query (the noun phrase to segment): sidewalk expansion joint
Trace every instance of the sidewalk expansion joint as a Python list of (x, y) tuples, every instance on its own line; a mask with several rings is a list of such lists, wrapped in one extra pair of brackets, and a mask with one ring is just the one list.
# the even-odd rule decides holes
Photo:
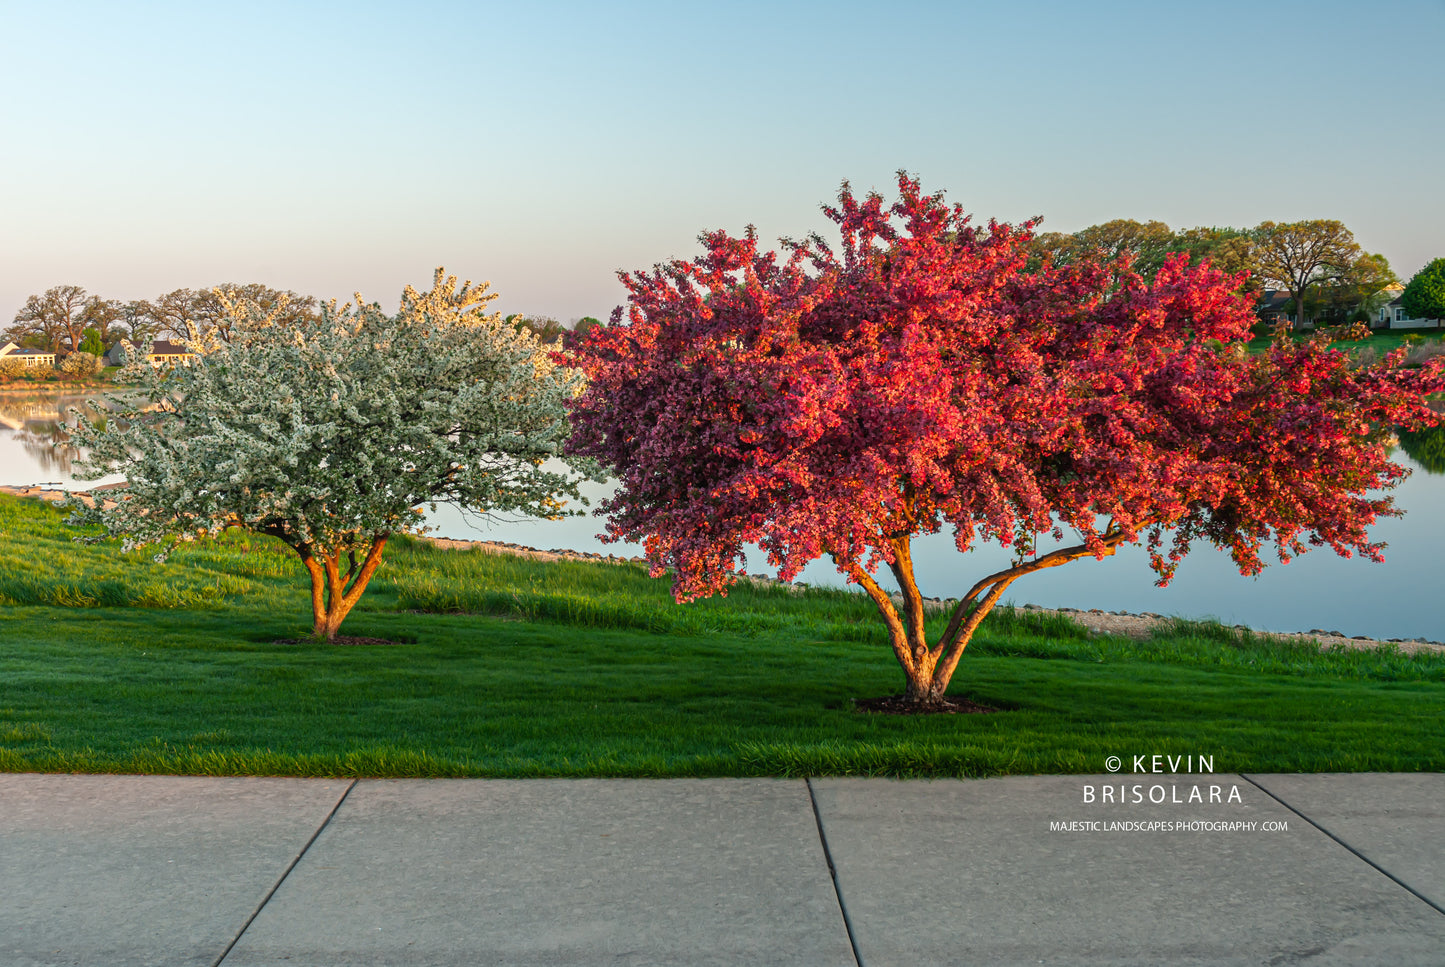
[(844, 902), (835, 866), (812, 784), (811, 778), (804, 778), (820, 840), (849, 942), (857, 967), (866, 967), (859, 952), (850, 915)]
[(343, 792), (324, 819), (294, 858), (291, 861), (224, 949), (209, 967), (218, 967), (230, 953), (250, 926), (329, 824), (360, 779), (353, 779)]
[(1292, 805), (1274, 794), (1246, 774), (1240, 773), (1241, 777), (1318, 830), (1356, 857), (1439, 913), (1445, 916), (1445, 909), (1413, 888), (1385, 869)]

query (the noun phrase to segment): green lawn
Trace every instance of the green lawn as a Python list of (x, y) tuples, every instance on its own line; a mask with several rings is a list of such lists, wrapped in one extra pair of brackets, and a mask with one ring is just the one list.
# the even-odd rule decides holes
[[(1379, 358), (1407, 344), (1407, 337), (1417, 337), (1410, 342), (1420, 345), (1445, 341), (1445, 331), (1429, 328), (1416, 330), (1398, 329), (1372, 330), (1369, 338), (1358, 341), (1338, 341), (1330, 343), (1329, 348), (1342, 350), (1353, 355), (1367, 347), (1373, 349)], [(1246, 345), (1251, 352), (1263, 352), (1269, 348), (1273, 337), (1268, 334), (1253, 337)], [(1292, 335), (1297, 341), (1309, 338), (1311, 332), (1298, 332)]]
[(396, 645), (355, 647), (276, 643), (304, 636), (310, 625), (303, 573), (289, 551), (266, 539), (238, 536), (184, 550), (163, 566), (115, 547), (75, 545), (52, 508), (0, 497), (0, 770), (395, 776), (669, 776), (871, 774), (960, 776), (1102, 772), (1106, 756), (1161, 753), (1214, 755), (1218, 772), (1445, 770), (1445, 657), (1350, 651), (1324, 654), (1258, 637), (1240, 641), (1218, 626), (1184, 625), (1150, 643), (1095, 637), (1067, 621), (1007, 610), (991, 616), (961, 665), (950, 692), (1004, 710), (991, 715), (902, 717), (855, 712), (851, 700), (899, 692), (902, 680), (868, 601), (841, 591), (746, 587), (725, 598), (679, 607), (639, 566), (603, 563), (544, 564), (399, 540), (342, 633), (391, 639)]

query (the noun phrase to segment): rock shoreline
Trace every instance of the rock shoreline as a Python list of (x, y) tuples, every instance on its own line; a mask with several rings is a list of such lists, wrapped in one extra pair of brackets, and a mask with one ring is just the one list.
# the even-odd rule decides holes
[[(1020, 610), (1045, 614), (1058, 614), (1072, 620), (1092, 633), (1120, 635), (1142, 640), (1148, 639), (1156, 626), (1172, 622), (1172, 618), (1152, 612), (1135, 614), (1130, 612), (1067, 608), (1052, 609), (1033, 604), (1023, 604)], [(513, 543), (461, 539), (424, 535), (420, 538), (439, 548), (453, 550), (476, 550), (484, 553), (507, 554), (545, 561), (571, 560), (646, 565), (645, 558), (622, 556), (557, 548), (546, 550)], [(1312, 640), (1322, 648), (1371, 648), (1395, 645), (1410, 655), (1422, 651), (1445, 652), (1445, 643), (1422, 639), (1375, 639), (1364, 636), (1346, 636), (1341, 632), (1322, 629), (1291, 633), (1255, 631), (1242, 625), (1235, 625), (1233, 629), (1286, 640)], [(14, 496), (58, 501), (64, 497), (64, 491), (39, 487), (0, 486), (0, 492)], [(942, 611), (955, 605), (956, 599), (925, 598), (925, 608)], [(746, 575), (742, 578), (758, 584), (780, 584), (776, 579), (757, 575)], [(797, 591), (806, 586), (785, 585)]]

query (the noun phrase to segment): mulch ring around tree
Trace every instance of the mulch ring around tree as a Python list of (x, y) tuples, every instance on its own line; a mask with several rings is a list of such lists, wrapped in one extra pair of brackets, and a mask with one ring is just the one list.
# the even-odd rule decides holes
[(372, 637), (339, 635), (334, 639), (328, 642), (313, 638), (285, 639), (274, 640), (273, 644), (282, 645), (305, 645), (326, 644), (338, 646), (391, 646), (415, 643)]
[(911, 701), (901, 694), (868, 699), (854, 699), (854, 709), (863, 712), (897, 715), (972, 714), (984, 714), (1000, 712), (1005, 710), (976, 703), (964, 698), (955, 698), (945, 697), (938, 704), (922, 705)]

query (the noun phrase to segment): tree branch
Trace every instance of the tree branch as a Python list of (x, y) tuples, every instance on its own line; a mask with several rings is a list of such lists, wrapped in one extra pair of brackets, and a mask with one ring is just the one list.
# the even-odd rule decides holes
[[(940, 640), (940, 647), (949, 648), (959, 633), (970, 603), (987, 589), (1003, 581), (1006, 586), (1024, 575), (1048, 568), (1062, 565), (1094, 553), (1086, 543), (1056, 550), (1041, 557), (995, 573), (978, 581), (954, 609), (948, 626)], [(1112, 555), (1116, 546), (1123, 541), (1123, 530), (1112, 520), (1102, 535), (1106, 556)], [(1135, 530), (1154, 525), (1154, 521), (1142, 522)]]
[(373, 542), (360, 569), (355, 575), (341, 600), (347, 612), (362, 595), (369, 580), (379, 566), (384, 548), (390, 535), (386, 534), (373, 535)]
[(924, 612), (922, 598), (917, 586), (912, 564), (910, 541), (906, 536), (893, 542), (894, 560), (890, 566), (899, 585), (907, 624), (908, 639), (917, 661), (925, 660), (929, 650), (924, 629)]
[[(846, 573), (862, 586), (876, 604), (890, 631), (890, 642), (896, 657), (907, 673), (912, 674), (916, 665), (914, 657), (909, 649), (905, 629), (889, 596), (867, 572), (855, 561), (849, 560), (845, 566)], [(829, 554), (837, 564), (838, 556)]]

